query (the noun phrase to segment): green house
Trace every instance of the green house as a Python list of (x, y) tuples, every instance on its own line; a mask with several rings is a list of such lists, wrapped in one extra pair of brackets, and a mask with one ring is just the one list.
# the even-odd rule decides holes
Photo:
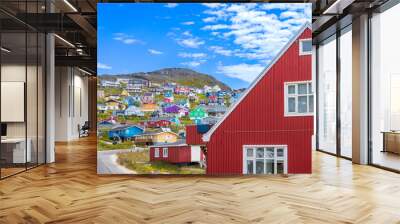
[(206, 117), (208, 117), (208, 115), (204, 108), (202, 107), (196, 107), (196, 108), (189, 112), (189, 116), (191, 120), (195, 120), (196, 124), (201, 122), (202, 119)]

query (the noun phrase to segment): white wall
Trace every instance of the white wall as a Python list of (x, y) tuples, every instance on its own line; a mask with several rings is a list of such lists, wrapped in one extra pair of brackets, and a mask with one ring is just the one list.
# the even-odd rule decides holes
[(79, 138), (78, 125), (83, 125), (88, 119), (88, 78), (82, 75), (85, 75), (75, 68), (67, 67), (56, 67), (56, 80), (55, 87), (56, 85), (55, 98), (55, 124), (56, 126), (55, 141), (70, 141)]

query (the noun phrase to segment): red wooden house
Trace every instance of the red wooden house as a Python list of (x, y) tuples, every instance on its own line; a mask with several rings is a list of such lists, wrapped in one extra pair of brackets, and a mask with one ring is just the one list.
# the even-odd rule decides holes
[(175, 143), (156, 145), (150, 147), (150, 161), (163, 161), (176, 164), (183, 163), (198, 163), (203, 164), (204, 156), (202, 151), (199, 146), (193, 146), (189, 145), (184, 142), (177, 142)]
[(313, 128), (313, 111), (314, 105), (311, 64), (312, 50), (311, 37), (312, 33), (309, 24), (302, 27), (286, 45), (271, 63), (262, 72), (242, 95), (229, 109), (225, 114), (202, 138), (207, 148), (207, 174), (225, 175), (230, 174), (268, 174), (291, 173), (311, 173), (311, 156)]
[(162, 119), (160, 120), (148, 121), (140, 122), (140, 125), (145, 127), (148, 128), (152, 128), (169, 127), (171, 125), (171, 121)]

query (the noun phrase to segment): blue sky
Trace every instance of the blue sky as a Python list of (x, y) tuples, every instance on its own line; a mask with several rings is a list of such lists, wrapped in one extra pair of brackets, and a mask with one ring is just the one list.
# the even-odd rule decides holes
[(188, 68), (211, 75), (234, 88), (248, 87), (252, 80), (265, 68), (284, 45), (305, 22), (311, 22), (311, 4), (268, 3), (254, 4), (233, 4), (167, 3), (134, 3), (121, 4), (113, 3), (98, 3), (98, 74), (116, 74), (138, 72), (148, 72), (163, 68), (178, 67)]

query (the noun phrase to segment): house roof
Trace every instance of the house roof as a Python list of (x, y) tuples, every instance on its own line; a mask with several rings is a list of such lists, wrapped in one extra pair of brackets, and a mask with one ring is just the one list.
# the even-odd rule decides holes
[(161, 131), (148, 131), (144, 132), (141, 134), (139, 135), (156, 135), (164, 133), (168, 133), (178, 136), (176, 133), (169, 131), (165, 131), (159, 130)]
[(244, 92), (236, 102), (230, 106), (228, 110), (220, 120), (205, 134), (202, 136), (203, 141), (208, 142), (210, 139), (212, 135), (217, 129), (229, 116), (236, 108), (246, 97), (253, 89), (257, 84), (268, 72), (273, 66), (285, 53), (301, 35), (307, 28), (311, 30), (311, 26), (307, 21), (298, 31), (286, 44), (269, 64), (258, 76)]
[(145, 130), (141, 127), (136, 125), (121, 125), (119, 126), (118, 126), (114, 128), (111, 129), (111, 131), (117, 131), (126, 129), (132, 127), (136, 127), (142, 130)]
[(185, 146), (189, 146), (186, 144), (186, 140), (184, 139), (179, 139), (179, 140), (173, 143), (157, 143), (150, 147), (168, 147), (166, 146), (170, 147)]

